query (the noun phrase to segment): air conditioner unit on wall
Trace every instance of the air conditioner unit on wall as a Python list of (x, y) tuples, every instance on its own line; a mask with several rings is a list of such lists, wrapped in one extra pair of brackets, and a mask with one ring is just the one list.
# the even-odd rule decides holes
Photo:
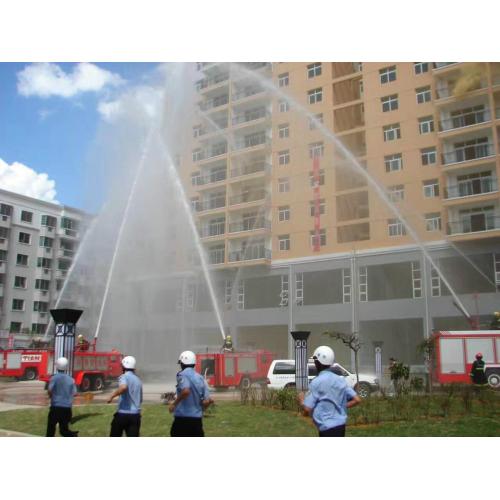
[(7, 221), (8, 220), (8, 216), (7, 215), (3, 215), (2, 218), (3, 221)]

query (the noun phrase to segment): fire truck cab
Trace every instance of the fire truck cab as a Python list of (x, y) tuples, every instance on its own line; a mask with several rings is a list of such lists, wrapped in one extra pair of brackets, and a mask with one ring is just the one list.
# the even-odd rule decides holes
[(271, 363), (275, 356), (272, 352), (262, 350), (246, 352), (206, 353), (196, 355), (196, 370), (205, 377), (209, 385), (216, 388), (227, 388), (232, 386), (247, 389), (254, 383), (265, 384), (268, 370)]
[(494, 388), (500, 388), (500, 330), (471, 330), (469, 331), (438, 331), (434, 333), (435, 345), (435, 368), (434, 373), (437, 383), (471, 383), (469, 374), (477, 353), (481, 351), (485, 365), (485, 372), (489, 385)]

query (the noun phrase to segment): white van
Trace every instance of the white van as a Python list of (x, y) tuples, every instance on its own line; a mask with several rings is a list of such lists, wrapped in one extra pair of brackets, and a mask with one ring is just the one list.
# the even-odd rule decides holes
[[(270, 366), (267, 378), (267, 387), (270, 389), (278, 389), (295, 387), (295, 360), (286, 359), (284, 360), (273, 360)], [(369, 396), (371, 393), (379, 390), (379, 380), (374, 376), (366, 374), (359, 374), (359, 384), (357, 384), (356, 375), (351, 373), (336, 362), (330, 369), (339, 376), (344, 376), (350, 387), (354, 388), (360, 397), (364, 398)], [(313, 361), (309, 359), (308, 366), (308, 377), (310, 382), (317, 374), (317, 371)]]

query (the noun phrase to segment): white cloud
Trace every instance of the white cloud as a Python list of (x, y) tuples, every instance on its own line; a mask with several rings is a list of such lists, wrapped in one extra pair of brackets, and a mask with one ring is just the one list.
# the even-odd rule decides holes
[(46, 173), (38, 173), (28, 166), (15, 162), (10, 165), (0, 158), (0, 188), (9, 191), (54, 203), (58, 203), (55, 199), (56, 194), (55, 185), (55, 181), (49, 179)]
[(79, 63), (74, 66), (71, 73), (67, 73), (58, 65), (51, 63), (35, 63), (27, 66), (21, 71), (17, 73), (17, 89), (20, 94), (27, 97), (32, 96), (36, 96), (44, 98), (55, 96), (69, 98), (84, 92), (98, 92), (108, 87), (116, 87), (121, 85), (125, 82), (118, 74), (108, 71), (90, 63)]
[(106, 122), (112, 122), (125, 114), (131, 113), (143, 115), (148, 118), (154, 118), (160, 110), (162, 97), (163, 93), (160, 89), (149, 86), (138, 86), (128, 90), (115, 98), (111, 100), (102, 100), (98, 105), (98, 111)]

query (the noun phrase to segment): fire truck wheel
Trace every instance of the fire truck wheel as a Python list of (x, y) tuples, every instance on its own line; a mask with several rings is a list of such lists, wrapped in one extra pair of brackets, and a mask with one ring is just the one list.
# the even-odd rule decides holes
[(360, 382), (357, 386), (356, 384), (355, 390), (361, 398), (365, 398), (369, 396), (371, 392), (371, 390), (370, 385), (364, 382)]
[(81, 392), (86, 392), (90, 390), (92, 384), (90, 383), (92, 382), (90, 377), (88, 376), (84, 376), (83, 378), (80, 386)]
[(251, 386), (251, 379), (247, 377), (243, 377), (240, 383), (240, 388), (243, 389), (249, 389)]
[(93, 385), (93, 390), (100, 391), (104, 389), (104, 381), (102, 376), (97, 376), (94, 378)]
[(488, 377), (488, 384), (493, 388), (499, 388), (500, 386), (500, 374), (498, 373), (491, 373)]
[(34, 368), (27, 368), (24, 373), (24, 378), (25, 380), (32, 381), (36, 379), (38, 374), (36, 369)]

